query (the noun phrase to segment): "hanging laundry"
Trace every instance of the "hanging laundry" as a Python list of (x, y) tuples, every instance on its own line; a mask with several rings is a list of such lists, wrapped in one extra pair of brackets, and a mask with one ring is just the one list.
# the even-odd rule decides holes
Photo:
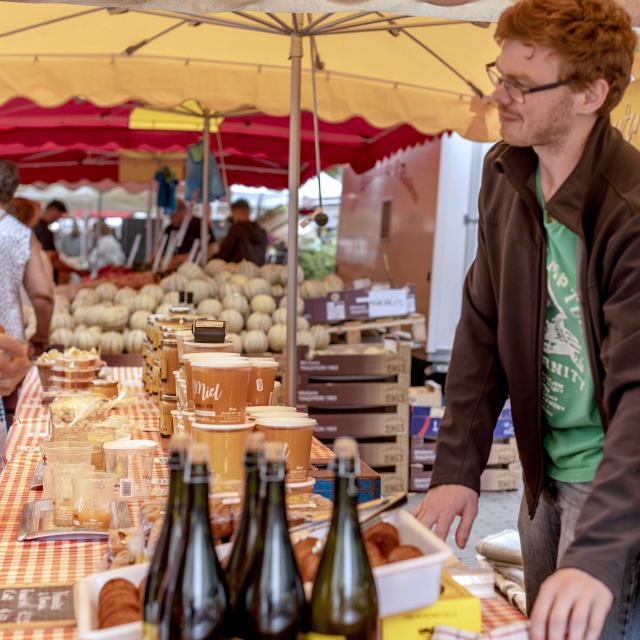
[[(185, 199), (191, 202), (197, 194), (196, 202), (201, 203), (202, 199), (203, 165), (204, 153), (203, 142), (188, 146), (187, 152), (185, 186)], [(225, 191), (223, 183), (214, 155), (210, 152), (209, 175), (209, 200), (211, 201), (219, 199), (225, 195)]]
[(163, 208), (166, 214), (172, 213), (176, 208), (176, 186), (178, 182), (176, 177), (168, 166), (164, 166), (154, 174), (155, 179), (158, 183), (157, 200), (157, 206)]

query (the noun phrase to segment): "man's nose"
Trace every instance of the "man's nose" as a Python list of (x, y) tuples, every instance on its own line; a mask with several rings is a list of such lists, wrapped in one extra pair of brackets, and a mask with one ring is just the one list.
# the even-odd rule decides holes
[(490, 100), (503, 105), (507, 105), (512, 104), (513, 100), (505, 88), (503, 83), (499, 83), (490, 95)]

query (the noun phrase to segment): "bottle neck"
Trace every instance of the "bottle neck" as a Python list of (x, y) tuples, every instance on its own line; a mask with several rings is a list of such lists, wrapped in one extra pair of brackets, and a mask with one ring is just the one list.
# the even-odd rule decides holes
[(260, 477), (257, 456), (250, 459), (248, 458), (245, 463), (245, 490), (243, 510), (243, 517), (249, 517), (259, 505), (260, 499)]
[(286, 515), (285, 484), (284, 479), (274, 479), (266, 479), (264, 508), (263, 519), (264, 526), (263, 530), (265, 536), (269, 536), (273, 527), (282, 523), (286, 526)]
[(336, 476), (334, 497), (335, 503), (332, 517), (336, 525), (340, 526), (344, 524), (348, 521), (353, 522), (358, 522), (357, 501), (357, 492), (356, 479), (355, 475), (347, 474), (343, 475), (341, 474)]
[(173, 464), (173, 459), (170, 465), (170, 476), (169, 485), (168, 504), (171, 511), (170, 515), (173, 518), (179, 517), (184, 499), (184, 468), (182, 464)]
[(210, 531), (209, 505), (208, 496), (208, 475), (206, 465), (194, 465), (191, 470), (187, 483), (189, 498), (188, 513), (192, 524), (205, 521)]

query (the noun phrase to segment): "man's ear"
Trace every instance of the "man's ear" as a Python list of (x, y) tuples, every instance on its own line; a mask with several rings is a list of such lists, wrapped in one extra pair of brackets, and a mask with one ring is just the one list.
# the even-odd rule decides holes
[(584, 89), (580, 93), (579, 110), (583, 115), (592, 114), (597, 112), (605, 101), (609, 92), (609, 83), (604, 79), (600, 78), (592, 82)]

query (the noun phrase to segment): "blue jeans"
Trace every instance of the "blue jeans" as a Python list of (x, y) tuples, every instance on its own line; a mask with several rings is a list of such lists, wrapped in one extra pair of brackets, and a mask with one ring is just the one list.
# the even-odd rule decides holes
[[(565, 483), (548, 479), (547, 486), (543, 492), (533, 519), (529, 518), (526, 502), (523, 496), (518, 520), (525, 577), (525, 588), (527, 599), (527, 608), (530, 615), (542, 582), (553, 573), (574, 538), (575, 527), (582, 508), (592, 488), (591, 483)], [(626, 567), (624, 579), (619, 592), (614, 595), (614, 602), (603, 629), (601, 640), (638, 640), (640, 636), (640, 599), (639, 568), (637, 560)]]

